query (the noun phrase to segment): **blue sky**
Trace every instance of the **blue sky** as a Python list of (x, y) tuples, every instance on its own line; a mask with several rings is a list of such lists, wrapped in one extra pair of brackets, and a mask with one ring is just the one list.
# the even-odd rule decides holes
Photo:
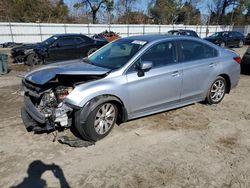
[[(142, 11), (147, 12), (148, 6), (148, 2), (149, 4), (150, 0), (138, 0), (138, 1), (134, 6), (136, 10), (138, 10)], [(207, 4), (211, 2), (213, 0), (198, 0), (197, 6), (203, 15), (204, 14), (208, 14)], [(64, 0), (64, 1), (68, 6), (72, 8), (72, 7), (75, 3), (81, 1), (79, 0)], [(118, 0), (114, 0), (118, 2), (120, 1)]]

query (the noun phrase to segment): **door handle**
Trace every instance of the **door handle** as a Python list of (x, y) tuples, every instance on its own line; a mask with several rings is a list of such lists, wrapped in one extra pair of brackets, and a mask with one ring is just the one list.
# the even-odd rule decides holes
[(179, 71), (175, 71), (171, 73), (171, 76), (176, 77), (174, 76), (179, 76)]
[(211, 63), (210, 62), (209, 67), (214, 68), (216, 65), (216, 63)]

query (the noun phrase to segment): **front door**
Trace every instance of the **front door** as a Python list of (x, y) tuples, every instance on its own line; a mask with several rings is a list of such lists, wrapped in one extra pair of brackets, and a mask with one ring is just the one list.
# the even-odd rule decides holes
[[(181, 93), (182, 71), (177, 63), (176, 52), (176, 46), (174, 41), (169, 41), (156, 44), (143, 54), (134, 64), (127, 73), (127, 82), (128, 96), (131, 114), (129, 114), (129, 118), (133, 118), (159, 111), (161, 111), (172, 104), (179, 102)], [(138, 74), (137, 67), (139, 63), (146, 62), (144, 61), (148, 61), (152, 62), (153, 66), (144, 76), (139, 77)]]

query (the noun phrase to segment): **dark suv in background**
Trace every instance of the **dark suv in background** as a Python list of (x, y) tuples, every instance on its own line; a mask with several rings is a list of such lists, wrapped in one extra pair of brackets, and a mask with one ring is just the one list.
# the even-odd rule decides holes
[(243, 34), (239, 32), (233, 31), (224, 31), (222, 32), (216, 32), (210, 36), (204, 39), (211, 42), (224, 48), (225, 47), (243, 47), (245, 40), (245, 38)]
[(195, 37), (199, 37), (197, 33), (195, 31), (191, 30), (184, 30), (181, 29), (177, 30), (172, 30), (168, 31), (168, 34), (175, 35), (182, 35)]
[(23, 62), (29, 65), (35, 65), (52, 62), (55, 62), (63, 60), (70, 60), (82, 58), (88, 56), (99, 48), (103, 46), (109, 42), (106, 41), (96, 40), (86, 36), (82, 34), (58, 34), (51, 37), (40, 43), (26, 44), (13, 48), (11, 52), (14, 62)]
[(245, 40), (245, 44), (250, 45), (250, 33), (247, 34), (249, 35), (247, 35)]

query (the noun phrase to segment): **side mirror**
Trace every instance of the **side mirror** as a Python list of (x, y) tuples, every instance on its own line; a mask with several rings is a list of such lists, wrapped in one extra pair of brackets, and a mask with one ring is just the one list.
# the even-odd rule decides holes
[(138, 74), (137, 72), (138, 77), (141, 77), (145, 75), (145, 72), (147, 72), (151, 69), (153, 65), (151, 61), (144, 61), (142, 62), (141, 62), (138, 70)]

